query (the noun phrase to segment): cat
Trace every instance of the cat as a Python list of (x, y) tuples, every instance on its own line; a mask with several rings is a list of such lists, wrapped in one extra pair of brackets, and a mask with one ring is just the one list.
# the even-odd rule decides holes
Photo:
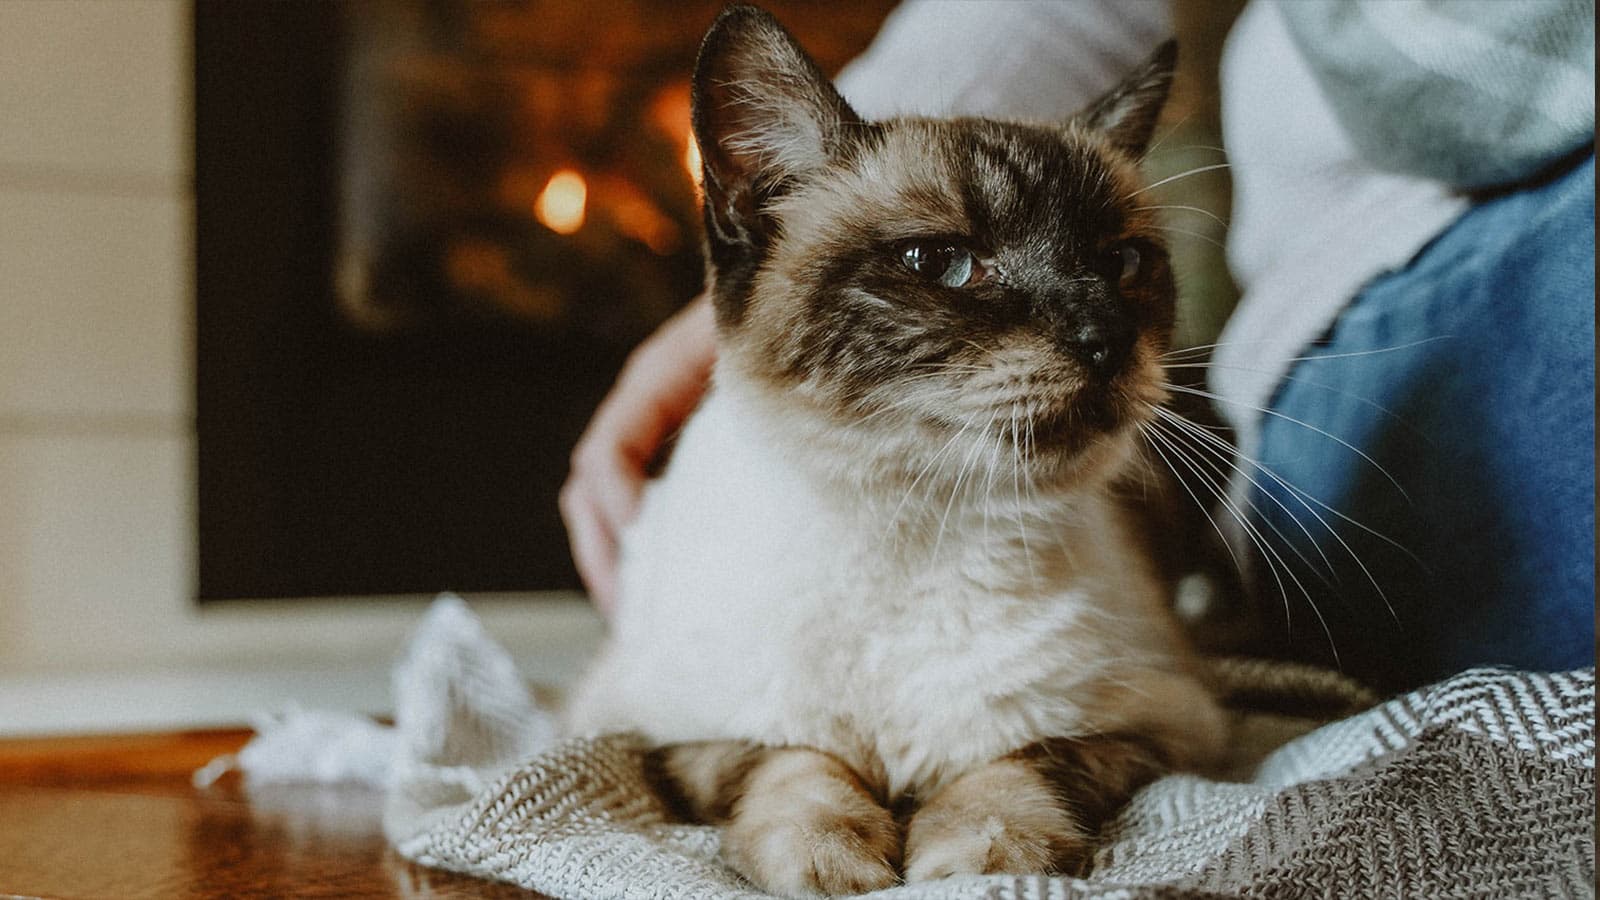
[(852, 893), (963, 873), (1077, 872), (1090, 856), (1095, 828), (1139, 786), (1167, 770), (1204, 765), (1222, 746), (1226, 723), (1174, 621), (1162, 581), (1118, 494), (1143, 468), (1139, 436), (1166, 395), (1161, 365), (1174, 314), (1174, 284), (1156, 222), (1129, 197), (1141, 188), (1138, 165), (1170, 86), (1177, 48), (1169, 42), (1124, 82), (1069, 122), (1035, 125), (975, 119), (862, 121), (776, 19), (750, 6), (726, 10), (705, 36), (693, 80), (693, 128), (702, 151), (706, 249), (719, 352), (712, 383), (624, 539), (619, 608), (608, 640), (565, 712), (571, 733), (640, 732), (656, 745), (651, 774), (686, 819), (721, 825), (724, 861), (760, 888), (791, 897)]

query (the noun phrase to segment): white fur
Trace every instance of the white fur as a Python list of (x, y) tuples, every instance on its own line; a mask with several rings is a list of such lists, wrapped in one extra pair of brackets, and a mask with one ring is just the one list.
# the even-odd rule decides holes
[(882, 467), (874, 446), (806, 440), (804, 426), (734, 374), (720, 382), (683, 433), (667, 472), (647, 493), (639, 518), (625, 540), (621, 600), (611, 639), (569, 708), (569, 727), (578, 734), (634, 729), (659, 742), (738, 738), (774, 745), (806, 745), (834, 753), (861, 772), (884, 778), (891, 792), (930, 790), (968, 769), (1038, 740), (1122, 729), (1177, 738), (1201, 759), (1216, 748), (1221, 715), (1193, 677), (1156, 581), (1099, 484), (1047, 491), (1015, 478), (1010, 455), (986, 439), (953, 447), (908, 494), (905, 481), (875, 475)]

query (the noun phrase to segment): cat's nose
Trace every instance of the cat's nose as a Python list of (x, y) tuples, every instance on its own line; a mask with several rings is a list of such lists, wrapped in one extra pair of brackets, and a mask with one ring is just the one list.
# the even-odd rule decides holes
[(1063, 350), (1088, 371), (1101, 378), (1110, 378), (1121, 371), (1131, 354), (1136, 335), (1133, 327), (1118, 321), (1094, 321), (1067, 327), (1059, 338)]

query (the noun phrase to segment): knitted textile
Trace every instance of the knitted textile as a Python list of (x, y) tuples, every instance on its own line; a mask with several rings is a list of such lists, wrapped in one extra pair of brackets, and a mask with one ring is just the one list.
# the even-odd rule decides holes
[[(1363, 704), (1362, 692), (1336, 676), (1271, 663), (1220, 663), (1216, 679), (1230, 702), (1273, 711), (1240, 714), (1240, 746), (1299, 732), (1235, 782), (1174, 774), (1142, 790), (1106, 828), (1093, 872), (1087, 879), (1001, 876), (967, 877), (902, 886), (870, 895), (885, 900), (1062, 900), (1081, 897), (1592, 897), (1594, 881), (1594, 669), (1550, 675), (1477, 669), (1307, 732), (1306, 722), (1341, 715)], [(718, 830), (674, 822), (643, 777), (641, 741), (626, 735), (553, 743), (550, 716), (535, 704), (510, 661), (461, 602), (447, 597), (432, 608), (396, 672), (396, 741), (384, 830), (399, 853), (422, 864), (517, 884), (565, 900), (684, 898), (719, 900), (764, 897), (718, 861)]]

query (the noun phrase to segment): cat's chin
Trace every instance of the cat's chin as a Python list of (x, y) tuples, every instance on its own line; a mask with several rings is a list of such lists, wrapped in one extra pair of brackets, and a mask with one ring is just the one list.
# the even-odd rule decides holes
[(1048, 448), (1071, 452), (1088, 447), (1129, 426), (1125, 417), (1108, 402), (1096, 401), (1079, 403), (1048, 411), (1036, 416), (1028, 423), (1024, 441), (1036, 448)]
[(1053, 484), (1063, 488), (1090, 487), (1113, 480), (1132, 453), (1139, 424), (1124, 419), (1108, 420), (1103, 427), (1091, 429), (1084, 427), (1081, 419), (1065, 417), (1041, 420), (1035, 423), (1031, 447), (1024, 454), (1026, 468), (1034, 482), (1042, 486)]
[(954, 480), (988, 484), (1009, 483), (1017, 476), (1035, 488), (1081, 488), (1111, 480), (1129, 457), (1148, 416), (1140, 414), (1141, 405), (1125, 397), (1109, 395), (1090, 399), (1082, 396), (1057, 404), (1013, 402), (953, 419), (942, 416), (910, 416), (899, 418), (870, 413), (859, 419), (829, 414), (784, 417), (781, 425), (796, 429), (802, 445), (818, 450), (829, 449), (822, 457), (850, 461), (843, 469), (851, 480), (871, 480), (874, 473), (883, 473), (899, 493), (910, 480), (932, 485)]
[[(1149, 417), (1147, 409), (1151, 405), (1129, 396), (1116, 387), (1102, 390), (1083, 391), (1048, 405), (1035, 404), (1025, 419), (1019, 421), (1014, 428), (1008, 423), (1000, 435), (1001, 440), (1029, 452), (1048, 452), (1069, 456), (1078, 454), (1142, 427)], [(1004, 404), (995, 410), (996, 420), (1004, 422), (1009, 409)]]

